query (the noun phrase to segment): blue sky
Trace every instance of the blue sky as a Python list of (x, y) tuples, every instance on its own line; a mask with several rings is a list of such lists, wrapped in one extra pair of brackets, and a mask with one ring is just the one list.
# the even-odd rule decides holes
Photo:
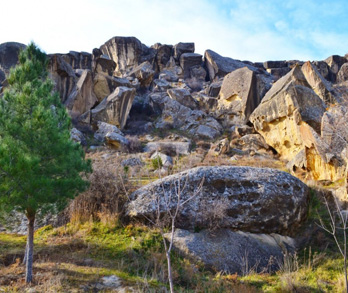
[(293, 59), (304, 60), (321, 60), (333, 54), (345, 55), (348, 51), (348, 0), (333, 0), (329, 1), (313, 0), (214, 0), (105, 0), (10, 0), (1, 4), (1, 16), (2, 28), (0, 34), (0, 43), (11, 41), (27, 43), (33, 40), (47, 53), (64, 53), (70, 50), (91, 52), (93, 48), (98, 47), (113, 36), (134, 36), (149, 46), (157, 42), (170, 44), (193, 41), (196, 45), (196, 52), (203, 53), (207, 49), (211, 49), (222, 55), (243, 60), (257, 61)]

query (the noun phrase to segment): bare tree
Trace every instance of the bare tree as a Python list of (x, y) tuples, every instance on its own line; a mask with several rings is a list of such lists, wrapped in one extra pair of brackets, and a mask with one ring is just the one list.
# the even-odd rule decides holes
[[(326, 208), (329, 214), (329, 223), (327, 226), (319, 215), (320, 222), (319, 226), (332, 236), (344, 260), (344, 266), (345, 284), (346, 292), (348, 293), (347, 265), (347, 244), (348, 214), (346, 210), (342, 210), (337, 199), (333, 195), (334, 204), (334, 208), (333, 212), (325, 196), (324, 199)], [(343, 232), (343, 243), (339, 242), (338, 235), (339, 230)]]
[[(183, 183), (183, 177), (179, 176), (179, 178), (171, 184), (169, 188), (165, 188), (162, 180), (161, 186), (161, 193), (156, 193), (153, 190), (155, 196), (156, 212), (153, 218), (146, 217), (155, 227), (159, 229), (163, 242), (167, 261), (168, 273), (168, 280), (170, 288), (170, 292), (174, 292), (174, 288), (170, 254), (172, 250), (173, 246), (177, 219), (181, 209), (186, 204), (201, 192), (204, 181), (204, 177), (200, 182), (196, 189), (187, 196), (186, 192), (188, 193), (187, 187), (188, 183), (188, 176)], [(165, 229), (169, 226), (170, 228), (170, 236), (168, 241), (167, 239)]]

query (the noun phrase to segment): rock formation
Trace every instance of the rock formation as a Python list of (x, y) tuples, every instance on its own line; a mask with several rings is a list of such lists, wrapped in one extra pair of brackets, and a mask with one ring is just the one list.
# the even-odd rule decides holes
[(306, 209), (308, 198), (308, 188), (301, 181), (285, 172), (269, 169), (261, 169), (249, 167), (199, 167), (163, 178), (139, 189), (132, 194), (127, 209), (127, 214), (144, 220), (152, 217), (156, 214), (158, 197), (160, 204), (160, 212), (165, 214), (166, 210), (164, 202), (165, 198), (164, 191), (167, 197), (171, 196), (170, 209), (175, 206), (177, 197), (175, 193), (178, 184), (182, 187), (181, 200), (184, 201), (194, 194), (204, 177), (203, 187), (196, 196), (183, 207), (177, 219), (177, 227), (190, 230), (207, 228), (210, 209), (204, 213), (204, 206), (208, 204), (211, 208), (223, 201), (226, 212), (226, 216), (222, 218), (219, 224), (219, 228), (227, 228), (257, 233), (277, 233), (290, 234), (295, 231), (306, 217)]
[[(202, 231), (198, 233), (193, 233), (186, 230), (177, 229), (174, 235), (174, 247), (186, 257), (190, 258), (197, 262), (203, 262), (207, 267), (216, 271), (227, 273), (247, 274), (251, 271), (260, 272), (273, 272), (279, 268), (279, 264), (282, 262), (285, 253), (291, 253), (295, 251), (295, 241), (291, 237), (283, 236), (276, 234), (258, 234), (239, 231), (235, 232), (227, 229), (223, 229), (211, 232), (207, 230)], [(169, 233), (166, 238), (169, 239)]]

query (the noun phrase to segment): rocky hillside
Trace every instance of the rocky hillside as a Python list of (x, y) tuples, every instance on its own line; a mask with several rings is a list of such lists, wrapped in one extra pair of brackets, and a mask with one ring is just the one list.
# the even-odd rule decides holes
[[(186, 178), (187, 188), (185, 196), (193, 194), (201, 179), (205, 178), (201, 192), (179, 213), (176, 245), (179, 250), (219, 270), (241, 271), (240, 261), (244, 256), (246, 248), (251, 252), (250, 266), (258, 264), (260, 272), (268, 267), (271, 257), (281, 257), (284, 250), (294, 250), (297, 246), (290, 236), (294, 236), (307, 216), (308, 188), (297, 177), (306, 182), (310, 180), (334, 185), (336, 196), (346, 199), (348, 120), (348, 58), (335, 55), (321, 61), (270, 61), (256, 63), (224, 57), (211, 50), (206, 50), (203, 56), (195, 52), (195, 43), (179, 43), (174, 46), (158, 44), (148, 47), (133, 37), (113, 37), (91, 53), (73, 52), (49, 55), (49, 70), (56, 89), (73, 120), (72, 139), (86, 146), (86, 150), (94, 150), (103, 145), (120, 153), (138, 152), (145, 153), (160, 165), (160, 177), (167, 175), (173, 166), (173, 156), (192, 158), (191, 154), (195, 152), (195, 163), (185, 163), (183, 169), (205, 165), (245, 165), (245, 160), (259, 167), (287, 166), (280, 170), (246, 167), (200, 167), (167, 177), (140, 188), (131, 195), (127, 208), (127, 217), (145, 221), (156, 212), (157, 195), (163, 199), (180, 178)], [(7, 84), (6, 75), (17, 62), (19, 50), (26, 46), (18, 43), (5, 43), (0, 45), (0, 94)], [(126, 158), (121, 164), (127, 168), (144, 165), (141, 155)], [(211, 220), (218, 228), (215, 238), (206, 234), (211, 227)], [(217, 217), (211, 212), (219, 209), (221, 214)], [(232, 252), (231, 247), (243, 247)], [(218, 257), (213, 252), (217, 250), (221, 252)]]

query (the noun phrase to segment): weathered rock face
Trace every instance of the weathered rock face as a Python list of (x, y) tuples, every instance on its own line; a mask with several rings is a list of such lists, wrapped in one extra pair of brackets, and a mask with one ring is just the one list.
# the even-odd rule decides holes
[(79, 52), (71, 51), (67, 54), (62, 55), (62, 56), (66, 62), (70, 64), (73, 69), (85, 69), (92, 70), (92, 54), (85, 52)]
[(248, 122), (250, 115), (259, 104), (265, 94), (271, 86), (271, 77), (258, 74), (246, 67), (235, 70), (226, 75), (223, 81), (218, 100), (217, 110), (215, 114), (222, 122), (224, 126), (228, 127), (237, 124), (244, 124)]
[(313, 61), (313, 65), (316, 66), (316, 67), (322, 76), (327, 80), (329, 80), (329, 68), (328, 64), (324, 61)]
[(336, 77), (342, 65), (346, 62), (347, 62), (346, 58), (336, 55), (332, 55), (323, 61), (327, 63), (329, 69), (328, 80), (332, 82), (336, 82)]
[(293, 70), (276, 82), (273, 86), (267, 93), (260, 104), (255, 110), (250, 117), (250, 121), (254, 124), (255, 129), (263, 136), (268, 144), (277, 150), (285, 160), (291, 160), (298, 153), (304, 149), (304, 139), (302, 135), (301, 129), (307, 125), (311, 126), (315, 131), (320, 132), (321, 120), (326, 107), (325, 103), (314, 92), (310, 87), (300, 68), (297, 65)]
[(266, 71), (272, 75), (275, 81), (276, 81), (288, 73), (292, 69), (289, 67), (289, 63), (286, 61), (267, 61), (263, 63), (263, 67), (267, 70)]
[(318, 70), (313, 64), (308, 61), (301, 68), (304, 75), (309, 84), (315, 92), (326, 104), (330, 104), (335, 102), (336, 101), (333, 93), (333, 89), (328, 81), (324, 79)]
[(256, 70), (256, 68), (250, 65), (244, 63), (238, 60), (235, 60), (231, 58), (225, 57), (223, 57), (215, 52), (211, 50), (206, 50), (204, 56), (204, 60), (206, 68), (208, 69), (209, 77), (211, 81), (215, 79), (217, 77), (223, 77), (229, 73), (239, 68), (245, 67), (246, 66), (252, 70)]
[[(288, 168), (294, 171), (301, 168), (308, 171), (313, 179), (334, 181), (343, 180), (346, 176), (346, 153), (347, 145), (345, 140), (348, 136), (346, 132), (347, 107), (338, 105), (328, 107), (311, 88), (297, 66), (289, 74), (278, 81), (266, 95), (259, 106), (252, 114), (250, 118), (255, 128), (265, 139), (268, 145), (272, 146), (285, 159), (289, 161)], [(328, 88), (315, 70), (307, 63), (303, 69), (309, 76), (309, 80), (321, 96), (328, 100)]]
[(213, 139), (217, 137), (221, 134), (222, 128), (220, 124), (213, 118), (209, 116), (205, 113), (199, 110), (192, 110), (167, 96), (157, 95), (151, 95), (151, 99), (153, 104), (162, 111), (161, 117), (156, 123), (156, 127), (160, 129), (176, 128), (189, 133), (189, 134), (198, 138), (209, 139)]
[(335, 105), (337, 106), (330, 107), (326, 113), (322, 116), (321, 137), (313, 137), (317, 140), (312, 143), (312, 147), (307, 149), (306, 150), (307, 168), (313, 173), (313, 177), (318, 180), (324, 179), (334, 181), (341, 179), (346, 178), (347, 171), (348, 129), (347, 125), (348, 113), (348, 108), (344, 106)]
[(156, 62), (156, 70), (157, 72), (161, 72), (167, 65), (171, 57), (172, 55), (173, 57), (173, 47), (172, 45), (168, 45), (156, 44), (155, 45), (151, 47), (154, 48), (156, 51), (155, 64)]
[(175, 45), (174, 46), (174, 58), (178, 60), (179, 60), (182, 54), (187, 53), (194, 53), (195, 49), (195, 47), (194, 43), (183, 43), (181, 42)]
[(204, 177), (203, 189), (182, 207), (177, 219), (177, 227), (183, 229), (208, 228), (214, 208), (223, 203), (225, 216), (220, 219), (219, 227), (234, 229), (258, 233), (282, 233), (289, 234), (297, 228), (305, 218), (307, 212), (308, 188), (301, 181), (287, 173), (272, 169), (244, 167), (232, 167), (222, 166), (220, 167), (199, 167), (158, 180), (137, 190), (131, 196), (131, 200), (127, 207), (127, 214), (136, 218), (154, 217), (156, 210), (156, 197), (159, 197), (161, 212), (165, 213), (166, 209), (163, 192), (163, 186), (167, 196), (172, 195), (172, 200), (169, 205), (171, 209), (176, 206), (175, 186), (180, 180), (181, 188), (185, 184), (185, 188), (181, 193), (181, 200), (184, 201), (194, 194)]
[(91, 111), (92, 119), (92, 123), (96, 124), (99, 121), (106, 122), (115, 125), (121, 129), (125, 126), (135, 95), (135, 89), (131, 89), (126, 87), (117, 87), (114, 92), (107, 97), (95, 108)]
[[(283, 262), (283, 254), (295, 251), (295, 242), (292, 238), (275, 234), (268, 235), (266, 234), (256, 234), (239, 231), (235, 232), (227, 229), (223, 229), (212, 232), (206, 230), (198, 233), (192, 233), (186, 230), (176, 229), (174, 236), (174, 248), (184, 255), (198, 262), (203, 262), (207, 267), (219, 272), (245, 274), (252, 270), (259, 272), (273, 272), (279, 268), (278, 265)], [(165, 235), (169, 239), (169, 233)]]
[(61, 54), (55, 54), (49, 56), (50, 58), (48, 68), (50, 73), (50, 77), (51, 77), (55, 84), (55, 90), (59, 92), (61, 100), (64, 104), (72, 92), (76, 88), (77, 77), (73, 69), (69, 63), (65, 61)]
[(348, 80), (348, 63), (344, 63), (341, 67), (337, 75), (337, 82), (339, 83), (344, 82)]
[(102, 101), (105, 97), (109, 96), (117, 87), (122, 86), (128, 87), (132, 87), (132, 86), (129, 81), (125, 78), (120, 78), (112, 76), (107, 75), (102, 73), (99, 73), (94, 76), (93, 81), (94, 85), (93, 86), (94, 92), (98, 100), (98, 101)]
[(106, 58), (106, 57), (102, 55), (102, 56), (95, 58), (93, 65), (93, 72), (96, 74), (101, 73), (110, 76), (112, 76), (114, 72), (116, 67), (116, 63), (112, 60), (110, 58)]
[(69, 111), (70, 115), (74, 118), (79, 116), (93, 108), (97, 104), (98, 100), (93, 91), (93, 85), (92, 74), (90, 70), (84, 70), (76, 85), (76, 87), (71, 93), (65, 103), (65, 105)]
[(206, 94), (210, 96), (211, 97), (218, 97), (219, 94), (222, 86), (222, 81), (216, 81), (218, 82), (214, 82), (210, 84), (206, 91)]
[(137, 38), (133, 37), (113, 37), (99, 48), (101, 49), (102, 53), (108, 56), (116, 63), (116, 67), (114, 75), (118, 76), (122, 76), (126, 73), (130, 71), (143, 62), (148, 61), (152, 64), (156, 54), (156, 50), (152, 48), (149, 48), (142, 44)]
[(151, 82), (152, 83), (155, 72), (156, 71), (152, 70), (153, 66), (147, 61), (134, 68), (129, 74), (129, 76), (136, 78), (139, 80), (141, 87), (145, 88), (150, 86)]
[(180, 65), (183, 70), (185, 79), (191, 77), (191, 68), (196, 66), (200, 66), (202, 63), (202, 55), (195, 53), (182, 53), (180, 57)]
[(17, 63), (20, 50), (23, 50), (26, 46), (23, 44), (15, 42), (6, 42), (8, 43), (4, 43), (0, 44), (0, 70), (1, 70), (6, 74), (8, 74), (11, 67), (15, 66)]
[(193, 110), (197, 108), (197, 103), (188, 90), (184, 88), (177, 88), (173, 89), (169, 89), (167, 92), (170, 98), (189, 108)]

